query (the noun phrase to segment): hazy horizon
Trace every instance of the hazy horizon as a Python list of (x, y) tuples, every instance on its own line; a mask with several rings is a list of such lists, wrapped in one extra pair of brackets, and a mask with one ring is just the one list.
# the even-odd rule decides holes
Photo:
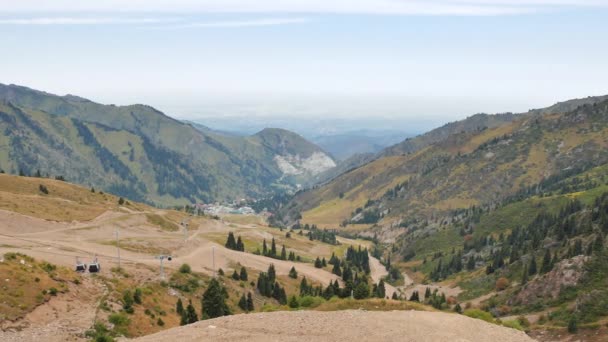
[(0, 0), (0, 34), (7, 48), (0, 66), (1, 82), (18, 84), (58, 94), (74, 94), (102, 103), (125, 104), (142, 103), (151, 105), (176, 118), (194, 120), (212, 117), (307, 118), (364, 118), (389, 119), (431, 127), (478, 113), (523, 112), (573, 98), (608, 94), (608, 48), (602, 43), (608, 35), (608, 1), (520, 0), (516, 1), (452, 0), (411, 1), (407, 0), (315, 1), (210, 1), (176, 0), (83, 2), (72, 0), (60, 0), (41, 4), (32, 0), (15, 1)]

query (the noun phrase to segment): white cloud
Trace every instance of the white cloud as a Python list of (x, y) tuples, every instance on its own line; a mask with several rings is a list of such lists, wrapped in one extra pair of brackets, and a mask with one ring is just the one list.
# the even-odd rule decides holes
[(110, 24), (156, 24), (176, 22), (180, 19), (158, 18), (128, 18), (106, 17), (35, 17), (33, 18), (18, 18), (4, 19), (0, 18), (0, 25), (87, 25)]
[(163, 29), (171, 29), (194, 28), (230, 28), (251, 27), (270, 26), (294, 24), (299, 24), (309, 22), (309, 19), (305, 18), (266, 18), (264, 19), (233, 21), (198, 22), (187, 23), (182, 25), (170, 26), (161, 26), (156, 28)]
[(550, 9), (556, 6), (576, 7), (587, 6), (597, 6), (608, 7), (608, 0), (288, 0), (126, 0), (85, 1), (81, 0), (54, 0), (50, 1), (30, 0), (0, 0), (0, 13), (31, 12), (105, 12), (114, 13), (118, 12), (139, 13), (151, 12), (190, 13), (308, 13), (366, 14), (419, 15), (497, 15), (532, 12)]

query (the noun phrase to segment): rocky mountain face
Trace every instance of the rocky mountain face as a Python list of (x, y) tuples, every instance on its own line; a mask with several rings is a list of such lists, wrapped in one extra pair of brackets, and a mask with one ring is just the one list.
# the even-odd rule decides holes
[(0, 141), (0, 167), (7, 172), (33, 174), (38, 171), (55, 176), (60, 175), (74, 182), (92, 186), (137, 200), (164, 205), (170, 205), (201, 201), (229, 200), (239, 197), (261, 197), (280, 191), (295, 190), (297, 184), (306, 182), (319, 173), (335, 166), (333, 159), (315, 145), (295, 134), (281, 130), (266, 130), (250, 137), (239, 137), (198, 129), (188, 124), (172, 119), (154, 108), (144, 105), (119, 106), (99, 104), (73, 95), (59, 96), (15, 85), (0, 85), (0, 113), (2, 117)]

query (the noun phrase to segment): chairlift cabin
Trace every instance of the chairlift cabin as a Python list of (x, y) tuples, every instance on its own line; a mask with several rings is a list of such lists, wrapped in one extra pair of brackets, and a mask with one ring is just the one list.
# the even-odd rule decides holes
[(86, 271), (87, 269), (87, 265), (83, 263), (77, 258), (76, 259), (76, 264), (75, 271), (78, 272), (82, 273)]
[(101, 268), (101, 266), (96, 257), (93, 262), (89, 264), (89, 269), (88, 267), (89, 273), (96, 273), (100, 272)]

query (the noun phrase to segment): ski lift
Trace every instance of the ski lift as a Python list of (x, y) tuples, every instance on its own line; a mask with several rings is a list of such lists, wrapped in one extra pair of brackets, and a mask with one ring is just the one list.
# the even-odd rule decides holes
[(76, 264), (75, 271), (80, 273), (84, 273), (87, 269), (87, 265), (81, 262), (77, 256), (76, 260)]
[(93, 262), (89, 264), (89, 269), (88, 267), (89, 273), (96, 273), (100, 272), (101, 268), (101, 266), (97, 259), (97, 257), (96, 256)]

